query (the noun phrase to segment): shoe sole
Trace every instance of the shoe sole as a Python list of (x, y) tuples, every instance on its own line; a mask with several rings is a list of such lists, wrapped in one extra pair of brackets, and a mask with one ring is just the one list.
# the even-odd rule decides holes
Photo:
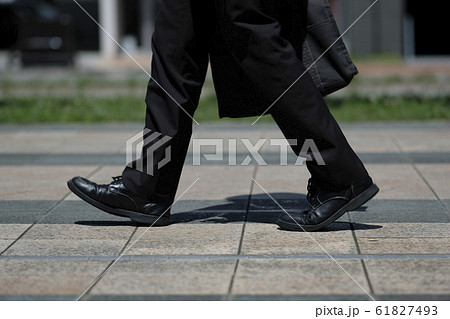
[(277, 221), (277, 223), (282, 229), (300, 231), (300, 230), (309, 231), (316, 231), (326, 227), (335, 221), (347, 212), (355, 210), (359, 208), (364, 204), (374, 197), (379, 191), (379, 189), (376, 184), (373, 184), (356, 197), (351, 200), (332, 215), (327, 219), (319, 224), (311, 225), (304, 225), (293, 222)]
[(162, 211), (161, 214), (157, 214), (153, 215), (136, 212), (122, 209), (118, 208), (114, 208), (104, 204), (90, 197), (85, 194), (74, 184), (72, 180), (69, 180), (67, 183), (68, 188), (76, 195), (80, 198), (86, 202), (99, 209), (105, 212), (116, 216), (128, 218), (140, 224), (155, 226), (166, 226), (170, 224), (170, 208)]

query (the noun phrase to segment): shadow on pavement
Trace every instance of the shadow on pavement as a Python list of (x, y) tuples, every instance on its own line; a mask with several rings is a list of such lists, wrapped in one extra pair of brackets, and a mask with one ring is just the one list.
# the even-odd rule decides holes
[[(291, 193), (271, 193), (270, 196), (263, 194), (247, 195), (240, 195), (226, 198), (226, 202), (217, 205), (205, 206), (199, 208), (195, 208), (195, 202), (192, 209), (171, 213), (172, 224), (195, 223), (202, 223), (221, 224), (241, 222), (275, 224), (280, 214), (284, 213), (283, 209), (290, 213), (300, 212), (308, 208), (305, 194)], [(319, 232), (358, 230), (368, 230), (381, 228), (383, 226), (358, 223), (351, 223), (343, 221), (337, 221)], [(76, 224), (90, 226), (141, 226), (134, 222), (125, 220), (123, 221), (77, 221)], [(356, 210), (360, 212), (365, 212), (368, 207), (364, 206)], [(142, 227), (148, 227), (148, 225), (142, 225)]]
[[(280, 214), (284, 213), (283, 209), (289, 213), (301, 212), (308, 208), (305, 194), (293, 193), (270, 193), (270, 196), (264, 193), (260, 194), (251, 195), (250, 204), (248, 201), (249, 195), (240, 195), (227, 198), (228, 203), (224, 204), (211, 206), (192, 211), (187, 211), (173, 214), (173, 223), (191, 223), (195, 222), (208, 223), (230, 223), (235, 222), (262, 223), (275, 224)], [(350, 222), (337, 221), (326, 228), (319, 232), (351, 230)], [(377, 229), (383, 227), (378, 225), (371, 225), (359, 223), (352, 223), (353, 230), (364, 230)], [(367, 207), (363, 206), (356, 211), (365, 212)], [(245, 211), (249, 211), (246, 217)]]

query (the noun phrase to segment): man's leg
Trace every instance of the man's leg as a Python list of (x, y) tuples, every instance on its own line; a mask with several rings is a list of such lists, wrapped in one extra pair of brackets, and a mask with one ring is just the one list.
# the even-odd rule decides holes
[[(170, 223), (170, 206), (174, 199), (192, 131), (192, 116), (197, 106), (208, 65), (208, 37), (206, 33), (210, 30), (207, 19), (210, 15), (205, 11), (208, 1), (186, 0), (163, 0), (161, 4), (161, 10), (156, 22), (155, 32), (153, 38), (152, 78), (149, 82), (147, 94), (146, 128), (150, 131), (148, 135), (156, 133), (161, 135), (150, 143), (144, 143), (142, 157), (125, 168), (121, 177), (115, 178), (111, 184), (99, 185), (80, 176), (68, 181), (68, 187), (77, 195), (90, 204), (111, 214), (130, 218), (134, 221), (156, 226), (162, 226)], [(159, 170), (158, 165), (166, 156), (166, 150), (170, 147), (171, 160)], [(164, 137), (171, 138), (157, 149), (155, 143), (162, 142)], [(156, 148), (154, 152), (147, 154), (147, 150), (151, 149)]]
[[(229, 19), (229, 26), (225, 34), (229, 49), (246, 73), (266, 96), (268, 107), (286, 91), (306, 70), (295, 49), (289, 41), (281, 36), (281, 24), (264, 10), (263, 1), (255, 0), (226, 0), (225, 8)], [(273, 116), (287, 138), (297, 140), (297, 146), (293, 150), (298, 154), (305, 139), (313, 139), (317, 146), (326, 164), (323, 168), (315, 163), (307, 164), (312, 174), (321, 182), (323, 187), (336, 188), (345, 188), (367, 176), (367, 172), (359, 159), (350, 147), (317, 88), (307, 72), (283, 96), (269, 111)]]
[[(161, 4), (161, 10), (157, 19), (153, 41), (152, 78), (149, 82), (146, 100), (146, 128), (153, 132), (161, 133), (161, 137), (170, 137), (169, 141), (154, 151), (151, 157), (147, 156), (147, 151), (157, 140), (144, 145), (141, 159), (143, 171), (136, 169), (137, 162), (131, 163), (123, 172), (123, 182), (127, 188), (145, 198), (156, 198), (160, 200), (171, 202), (174, 198), (192, 133), (192, 117), (198, 104), (199, 98), (206, 74), (208, 62), (208, 20), (204, 17), (209, 15), (206, 1), (184, 0), (163, 0)], [(171, 152), (171, 158), (169, 163), (158, 170), (157, 164), (165, 158), (165, 150), (170, 146)], [(153, 174), (147, 174), (149, 164)]]
[[(282, 95), (270, 111), (287, 138), (297, 140), (298, 147), (294, 147), (294, 151), (299, 152), (305, 139), (313, 139), (326, 165), (319, 165), (315, 162), (309, 162), (308, 167), (314, 181), (322, 191), (319, 203), (333, 199), (331, 207), (317, 206), (315, 213), (321, 213), (320, 218), (306, 221), (302, 218), (299, 219), (300, 223), (314, 223), (325, 218), (327, 223), (347, 209), (368, 200), (377, 189), (372, 183), (362, 163), (348, 144), (337, 123), (331, 114), (319, 91), (308, 74), (297, 80), (306, 70), (295, 49), (289, 41), (282, 37), (281, 25), (264, 7), (264, 1), (254, 0), (226, 0), (224, 4), (228, 22), (224, 33), (230, 53), (234, 56), (246, 73), (264, 94), (269, 106)], [(287, 92), (285, 91), (296, 81), (297, 81)], [(345, 193), (335, 195), (336, 191)], [(370, 192), (364, 193), (371, 187)], [(362, 197), (355, 198), (363, 193)], [(344, 199), (338, 202), (338, 198)]]
[[(303, 101), (300, 103), (290, 100), (293, 104), (289, 107), (281, 104), (275, 104), (271, 110), (271, 114), (287, 139), (295, 141), (295, 145), (291, 146), (296, 155), (299, 155), (306, 140), (312, 140), (319, 151), (321, 158), (325, 165), (317, 161), (313, 154), (309, 154), (313, 160), (305, 162), (312, 177), (314, 184), (322, 189), (329, 190), (339, 190), (344, 189), (361, 180), (368, 176), (368, 174), (363, 164), (359, 158), (348, 143), (339, 126), (330, 111), (319, 91), (310, 78), (309, 74), (305, 74), (303, 78), (299, 80), (302, 90), (301, 94), (297, 94), (297, 101)], [(311, 110), (302, 112), (304, 105)]]

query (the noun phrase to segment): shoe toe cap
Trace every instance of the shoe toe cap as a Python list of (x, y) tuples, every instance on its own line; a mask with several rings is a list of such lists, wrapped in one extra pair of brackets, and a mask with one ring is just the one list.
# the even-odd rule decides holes
[(95, 184), (88, 180), (88, 179), (78, 176), (75, 176), (77, 177), (73, 177), (70, 181), (69, 179), (68, 184), (72, 184), (73, 185), (80, 190), (84, 192), (89, 192), (95, 189)]

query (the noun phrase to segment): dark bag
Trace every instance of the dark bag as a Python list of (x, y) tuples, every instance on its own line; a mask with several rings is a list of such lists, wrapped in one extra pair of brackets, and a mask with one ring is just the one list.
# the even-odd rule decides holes
[[(353, 63), (342, 39), (337, 40), (341, 35), (336, 23), (330, 6), (328, 0), (308, 0), (308, 12), (307, 35), (303, 45), (303, 49), (302, 56), (304, 65), (307, 69), (311, 67), (308, 71), (321, 93), (325, 96), (347, 86), (358, 72), (357, 68)], [(314, 66), (313, 64), (318, 59)], [(322, 54), (324, 55), (319, 59)], [(327, 49), (328, 51), (324, 54)]]

